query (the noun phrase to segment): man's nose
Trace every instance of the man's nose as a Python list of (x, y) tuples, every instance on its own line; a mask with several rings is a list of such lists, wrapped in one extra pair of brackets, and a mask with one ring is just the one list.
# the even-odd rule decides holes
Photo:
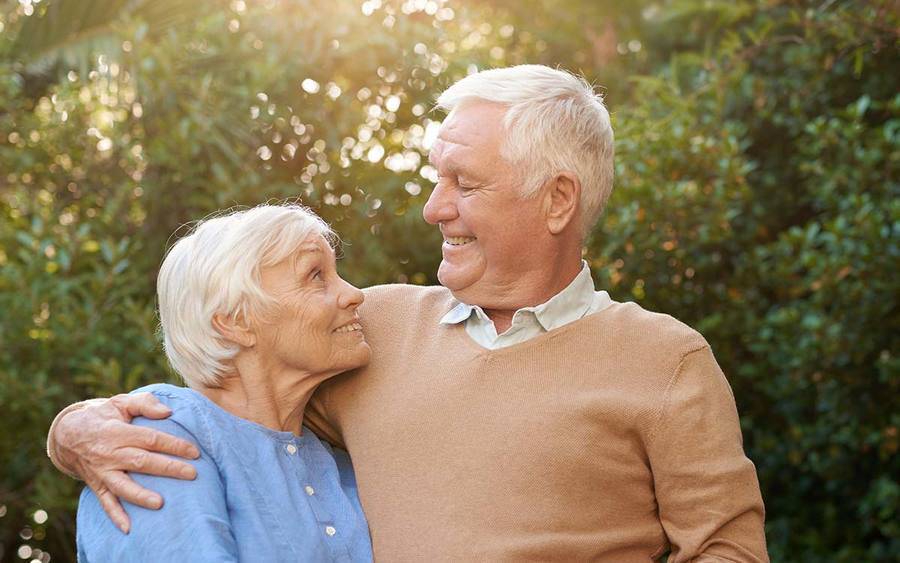
[(438, 183), (436, 184), (423, 209), (423, 217), (429, 224), (436, 225), (442, 222), (450, 221), (456, 218), (458, 214), (456, 206), (456, 201), (452, 190)]

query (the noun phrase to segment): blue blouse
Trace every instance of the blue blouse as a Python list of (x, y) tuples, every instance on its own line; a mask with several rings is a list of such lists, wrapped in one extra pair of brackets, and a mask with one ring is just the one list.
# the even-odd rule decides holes
[(340, 450), (334, 450), (305, 427), (302, 436), (272, 430), (226, 412), (196, 390), (158, 383), (134, 391), (149, 391), (173, 411), (167, 420), (134, 419), (134, 423), (169, 433), (196, 444), (202, 454), (193, 462), (198, 474), (193, 482), (132, 473), (138, 484), (161, 493), (165, 503), (161, 510), (149, 510), (124, 502), (132, 527), (127, 536), (115, 527), (103, 511), (96, 496), (85, 487), (77, 511), (77, 536), (78, 558), (81, 563), (112, 561), (328, 561), (357, 562), (372, 561), (371, 539), (358, 497), (356, 483), (349, 456)]

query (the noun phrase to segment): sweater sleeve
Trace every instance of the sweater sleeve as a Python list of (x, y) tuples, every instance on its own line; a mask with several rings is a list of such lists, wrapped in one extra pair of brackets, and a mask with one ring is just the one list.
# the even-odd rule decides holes
[(684, 355), (668, 387), (661, 415), (649, 440), (648, 454), (654, 481), (660, 519), (671, 546), (670, 563), (725, 561), (755, 562), (768, 561), (764, 532), (764, 508), (754, 465), (744, 454), (738, 416), (731, 389), (708, 346)]

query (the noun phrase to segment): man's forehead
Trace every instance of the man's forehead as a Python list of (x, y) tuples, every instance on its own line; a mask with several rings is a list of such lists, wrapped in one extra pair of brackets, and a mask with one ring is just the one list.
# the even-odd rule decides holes
[(436, 140), (429, 153), (428, 158), (431, 164), (440, 168), (446, 167), (452, 169), (477, 157), (477, 152), (469, 145), (441, 139)]
[(489, 150), (498, 143), (498, 129), (494, 123), (480, 121), (477, 115), (462, 113), (462, 115), (453, 112), (443, 123), (429, 152), (429, 160), (433, 165), (445, 160), (453, 162), (465, 160), (477, 157), (486, 150)]
[(491, 142), (502, 128), (502, 120), (507, 108), (498, 104), (486, 102), (470, 102), (455, 109), (449, 114), (440, 127), (437, 137), (451, 143), (469, 146), (483, 142)]
[(439, 161), (442, 161), (449, 145), (446, 141), (438, 137), (434, 142), (429, 151), (428, 155), (428, 159), (433, 165), (437, 165)]

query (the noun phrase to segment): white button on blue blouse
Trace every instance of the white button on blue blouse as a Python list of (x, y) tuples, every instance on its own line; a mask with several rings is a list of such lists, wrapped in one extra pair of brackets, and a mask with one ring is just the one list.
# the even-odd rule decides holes
[(306, 427), (301, 436), (273, 430), (229, 414), (202, 395), (190, 389), (159, 383), (135, 391), (149, 391), (174, 412), (164, 420), (135, 419), (134, 424), (155, 428), (194, 443), (202, 453), (199, 459), (189, 461), (197, 468), (197, 479), (185, 481), (132, 473), (137, 483), (162, 495), (165, 502), (161, 510), (149, 510), (123, 502), (132, 524), (129, 535), (118, 530), (104, 513), (95, 495), (88, 488), (82, 493), (77, 516), (78, 555), (80, 563), (112, 561), (178, 561), (187, 559), (203, 561), (312, 561), (367, 562), (372, 560), (371, 540), (359, 500), (349, 455), (322, 442)]

